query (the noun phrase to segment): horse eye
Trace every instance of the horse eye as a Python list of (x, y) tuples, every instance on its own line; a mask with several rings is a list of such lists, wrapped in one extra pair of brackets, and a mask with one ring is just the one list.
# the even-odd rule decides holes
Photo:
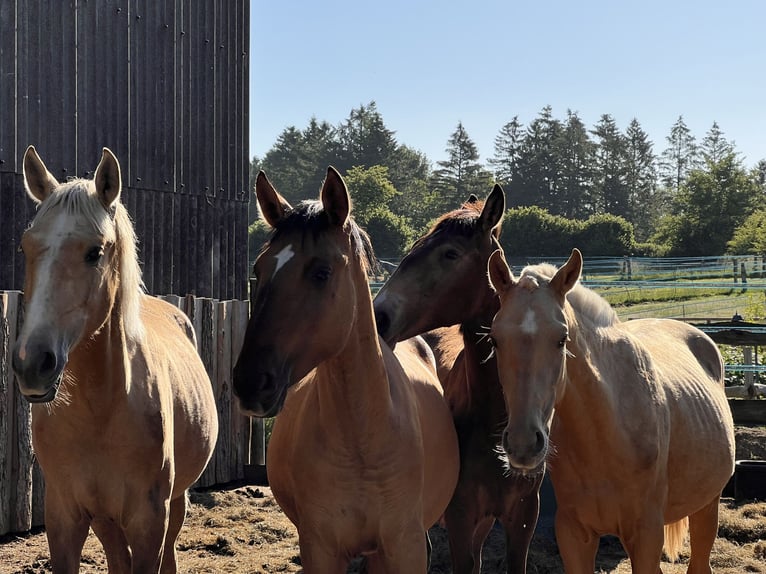
[(445, 252), (445, 258), (449, 260), (455, 260), (459, 258), (459, 252), (453, 249), (451, 249)]
[(329, 267), (319, 267), (313, 271), (312, 276), (313, 279), (318, 282), (323, 283), (328, 281), (332, 273), (332, 269)]
[(564, 335), (560, 341), (558, 343), (558, 347), (560, 348), (564, 348), (569, 340), (569, 339), (568, 335)]
[(87, 251), (84, 259), (86, 264), (93, 266), (97, 265), (104, 253), (102, 246), (94, 246)]

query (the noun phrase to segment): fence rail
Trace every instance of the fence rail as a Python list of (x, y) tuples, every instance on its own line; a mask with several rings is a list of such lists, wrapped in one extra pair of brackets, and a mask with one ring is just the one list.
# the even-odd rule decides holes
[[(249, 305), (247, 301), (236, 300), (220, 301), (207, 298), (171, 296), (159, 297), (182, 309), (193, 323), (197, 336), (198, 350), (210, 378), (217, 405), (220, 429), (216, 448), (211, 461), (195, 486), (206, 487), (243, 479), (248, 464), (263, 464), (263, 460), (251, 460), (251, 444), (257, 453), (262, 453), (263, 431), (262, 420), (252, 420), (241, 414), (232, 394), (231, 370), (241, 347), (248, 319)], [(11, 351), (23, 316), (23, 294), (18, 291), (0, 291), (0, 535), (10, 532), (23, 532), (43, 524), (43, 504), (44, 484), (42, 474), (32, 451), (30, 406), (17, 390), (11, 367)]]

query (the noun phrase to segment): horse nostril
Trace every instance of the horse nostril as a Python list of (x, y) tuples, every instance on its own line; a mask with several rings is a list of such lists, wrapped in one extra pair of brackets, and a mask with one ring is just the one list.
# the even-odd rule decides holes
[(54, 353), (50, 351), (44, 352), (41, 360), (39, 364), (38, 371), (39, 375), (44, 376), (56, 371), (55, 370), (57, 365), (56, 357)]
[(536, 431), (536, 436), (535, 434), (536, 442), (535, 447), (537, 453), (542, 453), (545, 448), (546, 443), (544, 434), (540, 431)]

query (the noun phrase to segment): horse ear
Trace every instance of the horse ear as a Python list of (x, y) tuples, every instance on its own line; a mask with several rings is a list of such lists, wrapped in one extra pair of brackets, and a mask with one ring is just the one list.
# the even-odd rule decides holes
[(255, 187), (255, 192), (260, 212), (263, 218), (271, 227), (275, 227), (280, 220), (284, 217), (287, 211), (292, 209), (291, 205), (278, 193), (268, 179), (264, 171), (261, 170), (257, 177)]
[(332, 225), (344, 226), (351, 212), (351, 200), (345, 183), (342, 177), (333, 166), (328, 167), (327, 175), (322, 188), (320, 196), (325, 211)]
[(59, 184), (55, 177), (49, 172), (37, 153), (34, 146), (30, 145), (25, 152), (23, 159), (23, 172), (25, 188), (30, 198), (38, 204), (45, 200)]
[(488, 196), (479, 219), (479, 223), (482, 230), (486, 232), (491, 231), (497, 237), (499, 236), (501, 223), (505, 212), (505, 195), (503, 189), (499, 184), (495, 184), (493, 189)]
[(465, 203), (466, 204), (473, 204), (477, 202), (478, 202), (478, 198), (475, 194), (471, 193)]
[(576, 248), (574, 248), (567, 262), (559, 269), (551, 280), (550, 285), (557, 293), (563, 297), (567, 293), (573, 288), (579, 279), (582, 270), (583, 260), (581, 252)]
[(108, 148), (104, 147), (102, 151), (102, 157), (95, 171), (94, 182), (98, 196), (101, 202), (108, 211), (118, 199), (121, 192), (121, 172), (118, 160), (115, 156)]
[(488, 263), (488, 274), (490, 286), (498, 295), (506, 292), (517, 283), (504, 257), (502, 250), (498, 249), (491, 254)]

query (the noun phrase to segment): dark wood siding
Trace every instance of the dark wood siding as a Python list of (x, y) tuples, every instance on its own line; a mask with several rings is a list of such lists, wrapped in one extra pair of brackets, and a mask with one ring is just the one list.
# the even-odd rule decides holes
[(193, 294), (220, 299), (245, 299), (247, 286), (248, 84), (249, 1), (116, 0), (57, 2), (1, 0), (0, 11), (0, 288), (21, 290), (23, 279), (17, 240), (35, 209), (22, 190), (21, 159), (27, 145), (34, 144), (50, 171), (61, 181), (73, 176), (91, 177), (104, 147), (109, 147), (120, 160), (124, 185), (123, 200), (135, 222), (148, 291), (158, 294)]

